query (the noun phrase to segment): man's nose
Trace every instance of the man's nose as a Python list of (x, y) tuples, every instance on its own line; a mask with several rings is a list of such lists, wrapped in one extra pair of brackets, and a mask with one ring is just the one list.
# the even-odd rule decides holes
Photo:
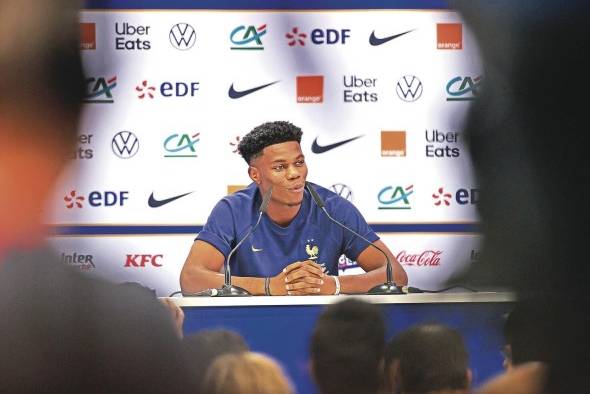
[(295, 179), (299, 177), (300, 177), (300, 169), (294, 166), (290, 166), (287, 171), (287, 175), (288, 179)]

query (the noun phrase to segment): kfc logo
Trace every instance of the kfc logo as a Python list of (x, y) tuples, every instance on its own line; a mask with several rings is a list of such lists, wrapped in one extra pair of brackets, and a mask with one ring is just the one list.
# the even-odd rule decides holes
[(411, 254), (404, 250), (399, 253), (396, 257), (398, 261), (401, 265), (408, 266), (428, 267), (431, 266), (440, 266), (440, 256), (442, 253), (442, 251), (426, 250), (421, 253)]
[(126, 261), (124, 267), (128, 267), (143, 268), (150, 265), (154, 267), (162, 267), (161, 259), (163, 258), (163, 254), (156, 254), (154, 255), (150, 254), (126, 254)]

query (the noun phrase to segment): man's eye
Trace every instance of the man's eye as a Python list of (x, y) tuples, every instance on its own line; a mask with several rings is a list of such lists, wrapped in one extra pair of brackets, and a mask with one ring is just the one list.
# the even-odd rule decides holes
[(300, 167), (304, 165), (306, 163), (302, 160), (298, 161), (294, 164), (299, 167)]
[(280, 164), (282, 165), (278, 165), (272, 168), (276, 171), (280, 171), (284, 169), (285, 168), (284, 165)]

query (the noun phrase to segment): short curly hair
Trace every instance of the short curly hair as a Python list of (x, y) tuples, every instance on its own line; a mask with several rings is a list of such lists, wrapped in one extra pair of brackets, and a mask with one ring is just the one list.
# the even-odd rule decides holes
[(300, 128), (287, 121), (276, 121), (264, 123), (256, 127), (242, 138), (238, 146), (238, 150), (240, 154), (249, 165), (252, 159), (259, 157), (265, 147), (276, 144), (292, 141), (301, 142), (302, 132)]

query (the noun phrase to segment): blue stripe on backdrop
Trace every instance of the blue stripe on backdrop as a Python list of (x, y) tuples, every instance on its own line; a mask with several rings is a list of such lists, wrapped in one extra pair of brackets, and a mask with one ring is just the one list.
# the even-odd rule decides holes
[[(126, 235), (184, 235), (195, 234), (202, 230), (203, 226), (199, 225), (87, 225), (83, 226), (79, 225), (56, 225), (50, 227), (51, 234), (59, 236)], [(480, 227), (478, 223), (383, 223), (379, 224), (370, 224), (374, 231), (381, 233), (385, 233), (389, 232), (396, 233), (480, 233)]]
[(327, 0), (286, 0), (282, 1), (272, 0), (85, 0), (85, 9), (191, 9), (264, 10), (268, 9), (277, 10), (291, 10), (308, 9), (312, 10), (329, 9), (449, 9), (448, 1), (444, 0)]

